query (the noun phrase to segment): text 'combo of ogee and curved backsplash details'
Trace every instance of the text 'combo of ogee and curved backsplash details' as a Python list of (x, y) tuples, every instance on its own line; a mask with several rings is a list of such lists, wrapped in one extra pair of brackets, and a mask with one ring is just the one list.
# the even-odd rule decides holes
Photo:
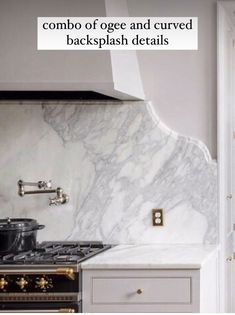
[(38, 17), (37, 22), (37, 46), (38, 50), (198, 50), (198, 17)]

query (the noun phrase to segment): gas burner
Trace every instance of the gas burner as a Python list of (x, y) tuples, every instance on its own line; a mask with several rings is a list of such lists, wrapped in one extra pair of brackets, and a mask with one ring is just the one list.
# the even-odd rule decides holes
[(17, 253), (11, 253), (4, 255), (0, 255), (0, 311), (11, 311), (13, 306), (19, 311), (34, 310), (38, 312), (48, 312), (52, 311), (61, 312), (81, 312), (82, 308), (82, 283), (81, 285), (82, 273), (80, 263), (86, 259), (91, 257), (104, 251), (111, 247), (98, 242), (42, 242), (33, 250)]
[(0, 256), (0, 265), (7, 264), (37, 264), (41, 265), (45, 264), (49, 265), (64, 264), (77, 264), (88, 258), (97, 254), (109, 248), (110, 246), (101, 244), (100, 242), (44, 242), (37, 245), (37, 248), (33, 250), (19, 253), (15, 254), (13, 253), (5, 255)]

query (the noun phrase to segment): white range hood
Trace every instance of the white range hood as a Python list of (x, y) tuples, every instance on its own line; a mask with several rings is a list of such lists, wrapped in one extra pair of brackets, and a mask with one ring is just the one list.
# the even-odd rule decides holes
[(26, 95), (29, 93), (43, 96), (45, 92), (61, 93), (76, 92), (74, 95), (80, 95), (93, 94), (93, 98), (100, 98), (111, 97), (123, 100), (129, 100), (144, 99), (144, 94), (139, 69), (137, 57), (135, 51), (37, 51), (37, 17), (48, 16), (128, 16), (126, 0), (19, 0), (9, 0), (0, 2), (0, 80), (0, 97), (4, 98), (4, 95), (11, 98), (18, 98), (19, 95)]

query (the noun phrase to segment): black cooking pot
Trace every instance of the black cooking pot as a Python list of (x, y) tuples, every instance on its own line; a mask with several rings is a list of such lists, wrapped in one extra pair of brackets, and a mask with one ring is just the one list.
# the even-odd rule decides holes
[(0, 254), (15, 253), (35, 249), (36, 243), (37, 231), (44, 228), (44, 225), (39, 225), (36, 220), (32, 219), (22, 218), (8, 218), (6, 219), (0, 219)]

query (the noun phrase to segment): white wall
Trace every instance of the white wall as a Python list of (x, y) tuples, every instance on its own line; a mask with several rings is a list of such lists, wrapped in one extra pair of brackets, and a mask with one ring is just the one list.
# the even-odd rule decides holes
[(138, 52), (141, 73), (144, 87), (147, 99), (152, 100), (158, 114), (163, 121), (170, 127), (180, 133), (202, 140), (208, 147), (213, 157), (216, 157), (216, 0), (128, 0), (129, 12), (130, 16), (199, 16), (199, 51), (142, 51)]

